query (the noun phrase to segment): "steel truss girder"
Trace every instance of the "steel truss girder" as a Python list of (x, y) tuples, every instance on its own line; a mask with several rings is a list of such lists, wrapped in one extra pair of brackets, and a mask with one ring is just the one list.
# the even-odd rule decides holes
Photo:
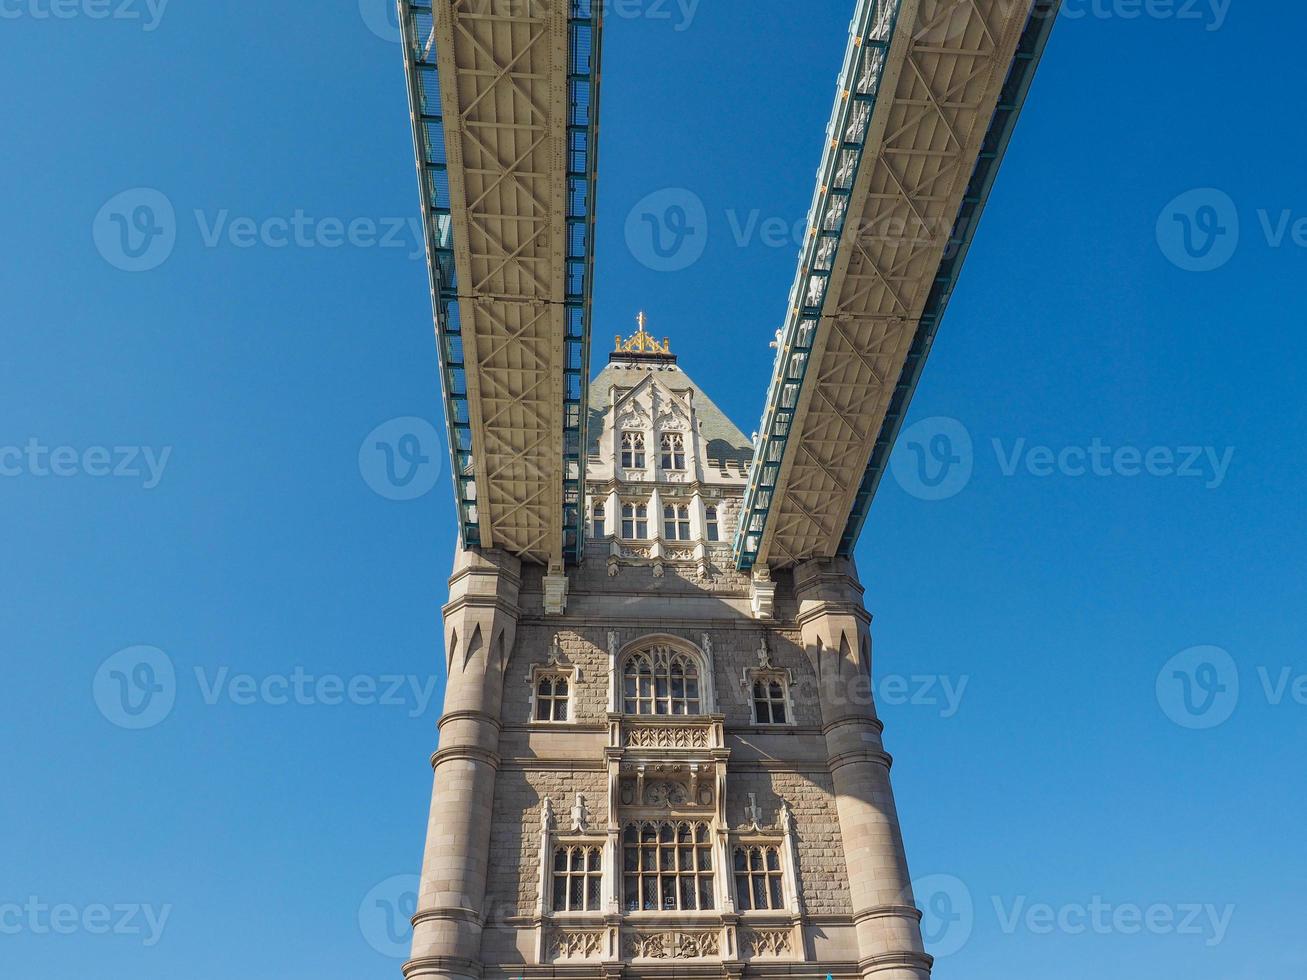
[(580, 556), (586, 389), (593, 260), (597, 120), (602, 4), (584, 0), (399, 0), (449, 438), (463, 546), (497, 547), (556, 569)]
[[(895, 12), (881, 81), (843, 212), (831, 223), (832, 172), (824, 165), (809, 221), (810, 231), (778, 351), (736, 543), (737, 559), (743, 569), (757, 562), (781, 566), (811, 558), (850, 554), (970, 239), (1059, 2), (1014, 3), (1010, 0), (963, 0), (935, 5), (904, 0)], [(848, 135), (850, 93), (857, 93), (859, 32), (878, 4), (861, 0), (830, 133)], [(832, 137), (828, 162), (838, 144)]]

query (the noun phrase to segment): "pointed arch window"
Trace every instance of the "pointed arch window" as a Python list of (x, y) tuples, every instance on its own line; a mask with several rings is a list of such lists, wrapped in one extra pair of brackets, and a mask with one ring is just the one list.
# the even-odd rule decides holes
[(700, 714), (702, 710), (702, 698), (700, 669), (696, 657), (667, 647), (655, 647), (629, 654), (623, 664), (623, 704), (625, 713), (649, 715), (689, 715)]
[(629, 540), (643, 540), (648, 538), (648, 504), (636, 502), (624, 502), (622, 506), (622, 538)]
[(669, 504), (664, 506), (664, 531), (663, 536), (666, 540), (673, 541), (678, 540), (685, 541), (690, 539), (690, 517), (689, 506), (685, 504)]
[(680, 471), (685, 469), (685, 456), (683, 436), (679, 433), (663, 433), (660, 438), (661, 464), (662, 469)]
[(632, 431), (622, 432), (621, 441), (622, 448), (621, 455), (621, 464), (623, 468), (632, 469), (644, 469), (646, 464), (645, 449), (645, 441), (643, 433)]

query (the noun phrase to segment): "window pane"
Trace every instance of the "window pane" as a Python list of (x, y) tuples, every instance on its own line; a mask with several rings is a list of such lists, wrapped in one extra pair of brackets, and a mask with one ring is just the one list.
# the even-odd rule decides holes
[(587, 897), (586, 908), (589, 910), (598, 910), (600, 907), (601, 878), (597, 876), (590, 876), (588, 880), (587, 889)]
[(569, 907), (574, 910), (580, 910), (583, 906), (583, 897), (584, 877), (577, 876), (570, 879), (569, 886)]
[(772, 714), (774, 723), (784, 723), (786, 720), (786, 714), (784, 702), (778, 702), (772, 705)]
[(601, 867), (601, 851), (597, 848), (591, 848), (588, 853), (587, 868), (591, 871), (598, 871)]
[(563, 877), (556, 877), (553, 883), (553, 894), (552, 905), (553, 911), (566, 911), (566, 879)]
[(714, 908), (713, 884), (710, 877), (704, 876), (699, 878), (699, 908), (702, 910), (709, 910)]
[(776, 909), (783, 908), (784, 905), (782, 893), (781, 880), (778, 876), (772, 876), (770, 880), (771, 904), (771, 908)]
[(751, 848), (749, 852), (750, 869), (754, 871), (762, 870), (763, 866), (761, 853), (758, 848)]
[(628, 877), (624, 883), (624, 899), (625, 905), (628, 911), (634, 911), (639, 909), (638, 884), (638, 879), (634, 877)]
[(568, 705), (566, 700), (560, 699), (555, 699), (554, 704), (554, 721), (567, 721), (567, 711)]
[(760, 724), (766, 724), (771, 722), (770, 707), (767, 701), (760, 700), (755, 702), (757, 721)]
[(637, 871), (639, 866), (638, 851), (636, 848), (628, 847), (624, 849), (624, 871), (629, 873)]
[(661, 883), (661, 888), (662, 908), (665, 910), (674, 910), (677, 908), (676, 885), (677, 878), (670, 876), (665, 876), (660, 879)]
[(734, 867), (736, 871), (747, 871), (747, 864), (744, 848), (736, 848), (734, 851)]
[(571, 851), (570, 858), (570, 867), (572, 871), (580, 871), (584, 870), (584, 851), (580, 848), (575, 848)]
[(554, 868), (556, 872), (565, 872), (567, 869), (567, 852), (565, 848), (558, 848), (555, 853)]
[(711, 849), (702, 847), (698, 851), (698, 866), (700, 871), (712, 871)]
[(556, 697), (566, 697), (568, 694), (568, 683), (566, 679), (559, 677), (555, 682), (554, 693)]
[(659, 908), (657, 887), (657, 877), (647, 877), (642, 880), (642, 892), (643, 910), (656, 910)]
[(751, 907), (749, 886), (747, 876), (737, 875), (735, 879), (735, 884), (738, 908), (739, 911), (749, 911)]
[(547, 698), (541, 698), (537, 700), (536, 711), (536, 719), (543, 721), (549, 720), (550, 714), (551, 701)]
[(776, 848), (766, 848), (766, 861), (768, 870), (775, 871), (779, 871), (779, 855)]
[(696, 879), (693, 876), (680, 879), (680, 906), (682, 909), (691, 910), (696, 907)]
[(756, 908), (767, 908), (767, 896), (765, 888), (765, 880), (761, 877), (757, 877), (752, 880), (753, 888), (753, 903)]

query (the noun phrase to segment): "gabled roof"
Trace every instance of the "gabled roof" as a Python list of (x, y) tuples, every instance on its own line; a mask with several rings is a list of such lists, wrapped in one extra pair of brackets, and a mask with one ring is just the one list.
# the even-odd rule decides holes
[(645, 363), (635, 358), (624, 358), (618, 355), (589, 383), (589, 438), (588, 453), (597, 454), (606, 415), (610, 407), (610, 391), (611, 387), (632, 388), (651, 375), (660, 383), (674, 391), (692, 390), (695, 414), (710, 462), (731, 463), (747, 468), (752, 459), (753, 449), (748, 439), (689, 376), (673, 363)]

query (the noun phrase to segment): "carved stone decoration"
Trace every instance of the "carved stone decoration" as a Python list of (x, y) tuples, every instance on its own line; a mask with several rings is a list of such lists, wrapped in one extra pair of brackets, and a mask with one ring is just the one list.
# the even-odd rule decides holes
[(740, 942), (741, 950), (745, 956), (750, 958), (768, 956), (789, 956), (793, 954), (792, 943), (792, 934), (790, 930), (746, 929), (741, 931)]
[(546, 796), (543, 800), (541, 810), (541, 820), (542, 830), (546, 832), (552, 832), (555, 828), (556, 820), (551, 799)]
[(602, 957), (604, 935), (603, 931), (579, 931), (555, 931), (550, 934), (549, 955), (550, 959), (586, 959)]
[(779, 819), (779, 823), (782, 833), (787, 834), (792, 834), (794, 830), (794, 816), (790, 805), (787, 800), (782, 800), (780, 807)]
[(709, 748), (709, 732), (707, 727), (687, 726), (654, 726), (626, 726), (623, 731), (625, 746), (633, 748)]
[(746, 815), (749, 819), (749, 829), (757, 832), (761, 829), (762, 814), (760, 809), (757, 804), (756, 793), (748, 793), (749, 805), (746, 809)]
[(719, 936), (717, 932), (667, 932), (648, 934), (631, 933), (624, 936), (622, 950), (623, 959), (689, 959), (719, 956)]
[(585, 800), (584, 794), (578, 793), (576, 796), (576, 801), (571, 811), (572, 827), (572, 831), (585, 831), (589, 822), (589, 815)]
[(675, 781), (657, 780), (645, 783), (643, 803), (647, 805), (664, 807), (685, 805), (689, 800), (689, 795), (684, 784)]

